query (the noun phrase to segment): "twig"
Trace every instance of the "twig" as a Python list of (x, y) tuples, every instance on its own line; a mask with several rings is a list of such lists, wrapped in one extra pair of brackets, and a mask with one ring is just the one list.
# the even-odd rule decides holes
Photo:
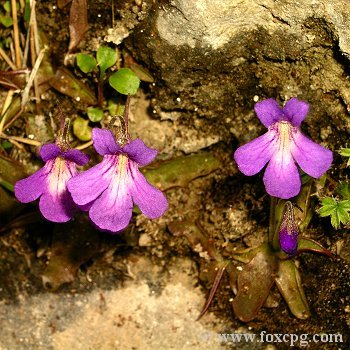
[(30, 89), (33, 83), (35, 77), (42, 61), (46, 50), (46, 46), (45, 48), (41, 50), (37, 58), (34, 66), (29, 77), (27, 84), (22, 94), (22, 97), (21, 106), (24, 107), (24, 105), (28, 102)]
[(19, 143), (19, 142), (12, 140), (11, 139), (11, 143), (21, 150), (24, 150), (24, 146)]
[(40, 51), (40, 48), (39, 37), (37, 24), (36, 15), (35, 6), (32, 10), (34, 14), (33, 15), (33, 21), (32, 23), (34, 39), (36, 54), (37, 55), (39, 55)]
[(1, 134), (0, 137), (1, 138), (13, 141), (17, 141), (21, 143), (28, 144), (34, 146), (39, 146), (42, 144), (38, 141), (32, 140), (29, 139), (16, 136), (10, 136), (5, 134)]
[(11, 0), (11, 4), (13, 21), (13, 26), (14, 40), (15, 50), (16, 64), (17, 68), (21, 68), (22, 64), (21, 63), (21, 53), (20, 42), (18, 25), (17, 10), (16, 4), (16, 0)]
[(26, 40), (24, 51), (23, 60), (23, 65), (26, 66), (26, 63), (28, 59), (29, 47), (30, 40), (31, 38), (32, 24), (34, 20), (35, 8), (36, 3), (35, 0), (32, 0), (30, 17)]
[(7, 130), (22, 114), (24, 110), (24, 109), (22, 106), (20, 109), (14, 117), (6, 124), (5, 125), (3, 129), (3, 130)]
[(113, 29), (115, 25), (114, 18), (115, 15), (114, 10), (114, 0), (111, 0), (111, 8), (112, 12), (111, 10), (112, 22), (112, 27)]
[[(1, 113), (2, 118), (3, 117), (6, 111), (10, 105), (13, 97), (14, 91), (15, 90), (9, 90), (5, 99)], [(2, 131), (0, 128), (0, 135)]]
[(18, 70), (8, 71), (0, 71), (0, 76), (9, 76), (25, 74), (29, 74), (30, 72), (30, 70), (28, 69), (16, 69)]
[(83, 144), (76, 147), (74, 148), (80, 150), (81, 150), (85, 149), (89, 147), (93, 144), (93, 141), (89, 141), (89, 142)]
[[(35, 61), (38, 56), (36, 46), (36, 37), (35, 33), (37, 33), (35, 24), (37, 22), (33, 23), (31, 33), (31, 57), (32, 65), (33, 67), (35, 65)], [(34, 79), (33, 83), (34, 87), (34, 92), (36, 103), (38, 104), (40, 100), (39, 94), (39, 90), (38, 85), (37, 76), (35, 76)]]
[(4, 127), (5, 121), (5, 114), (11, 104), (12, 98), (13, 98), (14, 90), (9, 90), (5, 100), (4, 103), (1, 114), (0, 129), (0, 133), (1, 135)]
[(0, 48), (0, 55), (6, 62), (10, 67), (12, 70), (16, 70), (17, 68), (16, 66), (12, 61), (1, 47)]

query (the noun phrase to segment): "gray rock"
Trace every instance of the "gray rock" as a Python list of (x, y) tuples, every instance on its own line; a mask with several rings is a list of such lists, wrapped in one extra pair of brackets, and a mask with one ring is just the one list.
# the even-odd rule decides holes
[(170, 120), (175, 111), (181, 111), (184, 119), (201, 118), (214, 119), (206, 126), (207, 136), (220, 130), (222, 141), (234, 135), (243, 143), (258, 135), (262, 129), (255, 129), (260, 124), (252, 112), (254, 102), (271, 96), (283, 102), (294, 96), (308, 101), (313, 107), (306, 122), (311, 137), (334, 147), (345, 143), (349, 126), (348, 112), (350, 101), (350, 85), (347, 75), (347, 67), (350, 54), (350, 41), (347, 31), (350, 24), (350, 13), (346, 12), (347, 2), (340, 0), (330, 2), (323, 0), (290, 1), (254, 0), (174, 0), (167, 4), (156, 3), (141, 24), (135, 28), (127, 42), (135, 57), (149, 67), (157, 78), (157, 83), (154, 88), (154, 108), (164, 119), (167, 112)]

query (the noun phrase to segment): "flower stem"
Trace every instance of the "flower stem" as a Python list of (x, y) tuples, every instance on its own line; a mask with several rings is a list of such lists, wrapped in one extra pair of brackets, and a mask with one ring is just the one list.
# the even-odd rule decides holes
[(274, 250), (278, 250), (279, 248), (278, 231), (278, 227), (280, 215), (276, 215), (279, 214), (281, 208), (279, 204), (279, 199), (275, 197), (271, 196), (270, 199), (270, 209), (269, 222), (268, 243), (271, 249)]
[(129, 131), (129, 114), (130, 98), (130, 94), (128, 94), (127, 97), (125, 105), (124, 114), (123, 116), (125, 124), (125, 129), (127, 137), (130, 138)]

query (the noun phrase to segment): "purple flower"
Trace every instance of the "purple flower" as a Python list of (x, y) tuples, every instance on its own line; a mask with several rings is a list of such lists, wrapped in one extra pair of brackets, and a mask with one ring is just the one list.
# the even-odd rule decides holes
[(157, 150), (149, 148), (139, 139), (133, 140), (121, 147), (116, 141), (111, 131), (107, 129), (93, 128), (92, 137), (95, 149), (103, 158), (102, 162), (71, 179), (67, 185), (75, 203), (86, 208), (92, 221), (99, 229), (114, 232), (118, 232), (125, 228), (130, 222), (132, 215), (133, 204), (136, 204), (145, 215), (152, 219), (160, 217), (166, 210), (168, 206), (167, 199), (161, 191), (149, 184), (137, 167), (149, 164), (157, 155)]
[(302, 134), (299, 127), (309, 111), (309, 104), (296, 98), (292, 98), (285, 105), (282, 110), (274, 99), (268, 99), (260, 102), (255, 105), (255, 111), (259, 119), (268, 129), (265, 134), (246, 144), (238, 148), (234, 154), (239, 170), (246, 175), (250, 176), (256, 174), (268, 163), (263, 179), (267, 192), (272, 196), (287, 199), (295, 196), (300, 192), (301, 184), (299, 172), (295, 162), (298, 164), (303, 171), (312, 177), (317, 178), (321, 176), (328, 170), (331, 165), (333, 157), (332, 152), (317, 144)]
[(285, 204), (285, 208), (279, 230), (279, 238), (280, 246), (283, 251), (290, 256), (294, 256), (296, 254), (298, 245), (298, 229), (295, 220), (294, 212), (294, 208), (292, 203), (288, 201)]
[(84, 165), (89, 161), (89, 157), (79, 150), (74, 149), (70, 149), (66, 151), (60, 149), (58, 145), (53, 143), (43, 145), (40, 150), (41, 159), (46, 162), (45, 166), (29, 177), (19, 181), (15, 185), (14, 189), (16, 198), (23, 203), (27, 203), (35, 200), (40, 197), (39, 207), (42, 214), (46, 219), (55, 222), (67, 222), (72, 218), (77, 208), (72, 199), (70, 194), (67, 189), (67, 181), (77, 174), (76, 165)]

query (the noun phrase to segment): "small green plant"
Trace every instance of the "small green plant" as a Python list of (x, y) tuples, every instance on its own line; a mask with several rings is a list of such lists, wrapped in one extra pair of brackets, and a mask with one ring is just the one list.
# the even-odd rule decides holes
[[(340, 182), (335, 190), (336, 194), (336, 197), (331, 197), (327, 196), (321, 199), (321, 207), (318, 211), (321, 217), (325, 217), (330, 216), (332, 226), (336, 229), (338, 229), (343, 225), (347, 225), (350, 220), (349, 211), (350, 213), (350, 193), (349, 186), (347, 182)], [(350, 148), (342, 148), (337, 152), (342, 156), (348, 158), (346, 165), (348, 168), (350, 165)]]
[[(80, 70), (86, 74), (92, 73), (98, 69), (99, 71), (99, 85), (102, 89), (102, 84), (104, 83), (106, 76), (106, 71), (114, 65), (116, 64), (118, 57), (116, 51), (108, 47), (100, 47), (96, 53), (96, 58), (91, 55), (81, 53), (77, 54), (76, 61)], [(121, 68), (109, 77), (109, 82), (110, 86), (120, 93), (126, 95), (132, 95), (136, 94), (140, 84), (140, 74), (136, 74), (131, 68)], [(150, 77), (148, 74), (144, 81), (149, 81)], [(102, 106), (101, 101), (99, 101), (99, 106)]]
[(346, 157), (348, 158), (346, 166), (347, 165), (349, 168), (350, 164), (350, 148), (341, 148), (338, 152), (341, 156)]
[[(77, 118), (73, 123), (73, 132), (79, 139), (85, 141), (91, 139), (91, 127), (88, 125), (89, 121), (95, 123), (99, 122), (103, 119), (105, 111), (108, 111), (110, 115), (114, 116), (123, 114), (122, 106), (112, 97), (107, 100), (107, 106), (104, 106), (103, 99), (103, 87), (108, 78), (110, 86), (119, 93), (125, 95), (135, 95), (140, 85), (140, 79), (136, 73), (130, 68), (122, 68), (110, 75), (108, 73), (108, 69), (112, 68), (118, 61), (118, 52), (109, 47), (105, 47), (103, 46), (98, 49), (95, 56), (82, 53), (78, 53), (76, 57), (76, 63), (80, 70), (86, 74), (94, 74), (98, 82), (97, 91), (98, 89), (98, 107), (92, 106), (87, 109), (88, 120), (81, 118)], [(151, 79), (147, 76), (148, 81)]]
[(98, 83), (98, 104), (101, 108), (103, 104), (103, 86), (107, 69), (111, 68), (117, 62), (118, 56), (116, 51), (109, 47), (100, 46), (96, 53), (96, 59), (94, 56), (81, 53), (78, 54), (76, 59), (78, 67), (86, 74), (94, 72), (97, 68), (99, 70)]
[(96, 59), (92, 56), (86, 54), (80, 53), (78, 53), (76, 58), (78, 67), (85, 73), (87, 74), (92, 72), (93, 71), (97, 68), (97, 64)]
[(5, 11), (5, 13), (1, 12), (0, 17), (0, 21), (4, 27), (5, 26), (7, 28), (11, 27), (13, 24), (13, 20), (11, 14), (11, 2), (9, 1), (5, 1), (2, 6)]
[(341, 224), (345, 225), (349, 222), (350, 200), (339, 200), (335, 198), (330, 197), (326, 197), (321, 200), (321, 207), (319, 211), (321, 217), (331, 216), (331, 222), (332, 226), (336, 229), (340, 228)]
[(131, 69), (127, 68), (121, 68), (115, 73), (110, 76), (109, 80), (109, 84), (118, 92), (122, 94), (128, 95), (132, 95), (136, 94), (140, 84), (140, 80), (138, 77)]
[(91, 122), (98, 122), (102, 120), (104, 115), (102, 110), (99, 108), (93, 107), (89, 107), (87, 110), (87, 115)]
[(88, 125), (89, 123), (89, 121), (81, 117), (77, 117), (73, 122), (73, 132), (76, 137), (80, 140), (83, 141), (87, 141), (91, 140), (91, 138), (92, 128)]

